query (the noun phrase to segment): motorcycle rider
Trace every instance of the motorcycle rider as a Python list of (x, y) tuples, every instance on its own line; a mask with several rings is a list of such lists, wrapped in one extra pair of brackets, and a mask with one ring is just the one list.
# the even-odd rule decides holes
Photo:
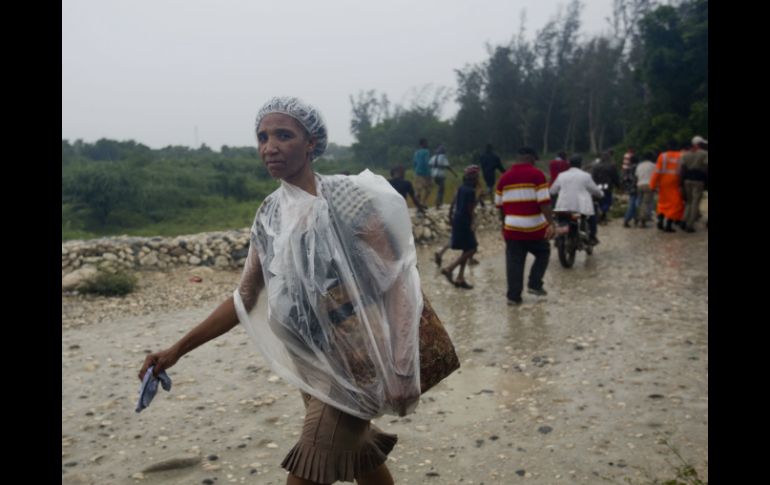
[(591, 175), (594, 181), (603, 191), (603, 195), (598, 203), (599, 211), (599, 222), (607, 223), (607, 216), (610, 208), (613, 202), (613, 189), (618, 188), (621, 186), (618, 170), (612, 159), (612, 150), (603, 153), (600, 163), (593, 166), (591, 170)]
[(589, 173), (581, 170), (582, 158), (579, 154), (569, 159), (570, 168), (559, 174), (550, 189), (551, 196), (559, 195), (554, 211), (579, 213), (586, 216), (589, 228), (589, 243), (595, 245), (599, 243), (597, 236), (597, 220), (595, 212), (595, 206), (593, 198), (600, 198), (604, 195), (602, 191), (596, 184)]

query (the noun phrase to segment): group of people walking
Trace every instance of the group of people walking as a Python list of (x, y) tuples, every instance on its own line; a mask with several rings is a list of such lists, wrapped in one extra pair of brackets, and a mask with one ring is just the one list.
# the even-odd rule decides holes
[[(527, 254), (531, 253), (535, 259), (527, 280), (527, 292), (539, 296), (547, 295), (543, 282), (550, 255), (549, 239), (554, 238), (555, 214), (578, 213), (587, 217), (589, 244), (598, 245), (598, 224), (607, 223), (615, 189), (621, 189), (628, 197), (628, 207), (623, 217), (623, 227), (646, 227), (653, 218), (653, 210), (657, 215), (657, 228), (670, 234), (674, 225), (689, 233), (695, 232), (695, 221), (699, 219), (699, 206), (707, 184), (708, 164), (707, 140), (696, 135), (682, 150), (673, 142), (656, 157), (651, 153), (645, 153), (641, 160), (630, 147), (624, 155), (621, 171), (614, 165), (612, 150), (603, 153), (601, 158), (587, 164), (579, 154), (568, 158), (564, 151), (548, 164), (550, 180), (546, 181), (544, 173), (534, 165), (539, 158), (533, 149), (526, 147), (519, 149), (517, 158), (508, 170), (503, 169), (500, 159), (488, 144), (478, 164), (465, 168), (463, 183), (450, 207), (451, 242), (435, 255), (436, 263), (441, 266), (443, 253), (449, 248), (462, 251), (460, 256), (439, 271), (454, 286), (465, 289), (474, 288), (465, 280), (465, 268), (479, 249), (472, 224), (475, 205), (483, 202), (484, 193), (492, 197), (500, 213), (506, 250), (507, 302), (513, 305), (521, 304), (524, 287), (524, 265)], [(479, 173), (483, 174), (487, 190), (478, 197)], [(495, 183), (497, 170), (503, 173)]]
[[(440, 146), (431, 157), (424, 138), (414, 157), (416, 191), (404, 177), (404, 167), (393, 168), (390, 183), (366, 170), (358, 175), (323, 176), (314, 171), (311, 164), (324, 153), (328, 140), (327, 127), (318, 109), (296, 98), (280, 97), (269, 100), (257, 113), (255, 132), (259, 154), (268, 172), (282, 183), (258, 207), (251, 230), (249, 249), (240, 282), (235, 289), (210, 315), (168, 348), (147, 354), (138, 375), (140, 382), (156, 382), (186, 354), (241, 324), (274, 371), (298, 389), (306, 411), (299, 439), (283, 460), (288, 485), (312, 485), (354, 480), (363, 485), (390, 485), (394, 483), (385, 461), (399, 438), (378, 428), (370, 421), (385, 414), (404, 416), (416, 410), (420, 396), (420, 321), (424, 306), (408, 210), (402, 197), (411, 196), (419, 209), (424, 210), (432, 184), (438, 185), (437, 207), (442, 203), (446, 170), (456, 175)], [(489, 145), (477, 163), (466, 168), (450, 210), (452, 224), (451, 247), (463, 253), (440, 272), (459, 288), (472, 289), (463, 275), (478, 247), (473, 223), (480, 173), (500, 213), (506, 258), (507, 300), (512, 306), (522, 303), (524, 264), (528, 252), (536, 257), (527, 282), (528, 293), (540, 296), (548, 294), (543, 285), (554, 229), (551, 195), (558, 197), (555, 208), (592, 212), (591, 197), (606, 197), (593, 178), (580, 170), (580, 156), (554, 164), (559, 172), (549, 184), (544, 174), (534, 165), (539, 156), (530, 148), (521, 148), (513, 165), (506, 171)], [(644, 186), (659, 192), (658, 211), (668, 231), (674, 222), (691, 231), (707, 176), (706, 140), (696, 136), (689, 150), (679, 151), (672, 147), (659, 156), (654, 171), (642, 162), (635, 169), (637, 192), (644, 205)], [(261, 311), (256, 301), (264, 297), (268, 311)], [(496, 171), (504, 172), (495, 184)], [(634, 166), (630, 157), (626, 171)]]
[(413, 159), (413, 164), (415, 176), (416, 193), (412, 197), (416, 206), (419, 210), (423, 211), (427, 206), (429, 197), (431, 193), (434, 183), (437, 187), (436, 204), (436, 208), (440, 208), (443, 203), (445, 189), (446, 173), (449, 170), (456, 178), (458, 175), (450, 165), (449, 161), (446, 155), (446, 151), (443, 145), (437, 147), (434, 154), (431, 157), (427, 139), (421, 138), (418, 143), (419, 147), (414, 154)]
[(668, 233), (675, 232), (674, 225), (689, 233), (695, 232), (695, 223), (700, 217), (699, 208), (708, 179), (708, 141), (698, 135), (682, 146), (673, 140), (668, 141), (667, 148), (659, 154), (655, 163), (651, 153), (646, 154), (640, 163), (631, 150), (625, 155), (629, 158), (623, 162), (623, 183), (629, 198), (629, 206), (624, 218), (624, 227), (630, 227), (630, 221), (634, 219), (634, 225), (645, 227), (651, 217), (654, 193), (658, 193), (657, 212), (657, 228)]

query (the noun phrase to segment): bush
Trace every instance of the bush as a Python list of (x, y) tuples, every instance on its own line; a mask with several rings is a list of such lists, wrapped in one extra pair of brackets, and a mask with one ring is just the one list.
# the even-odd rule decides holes
[(609, 210), (608, 217), (611, 219), (619, 218), (623, 218), (628, 208), (629, 203), (627, 198), (622, 199), (616, 195), (614, 195), (614, 200), (612, 205)]
[(96, 294), (104, 296), (124, 296), (134, 290), (137, 284), (137, 278), (131, 274), (120, 272), (113, 274), (102, 271), (99, 271), (96, 276), (86, 281), (79, 290), (83, 293)]

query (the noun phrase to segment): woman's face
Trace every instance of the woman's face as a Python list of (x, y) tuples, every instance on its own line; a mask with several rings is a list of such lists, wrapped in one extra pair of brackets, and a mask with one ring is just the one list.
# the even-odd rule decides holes
[(271, 176), (289, 182), (295, 181), (303, 172), (309, 168), (311, 160), (310, 156), (315, 146), (315, 140), (310, 138), (305, 130), (298, 121), (287, 115), (279, 113), (270, 113), (263, 118), (257, 130), (258, 149), (262, 160)]

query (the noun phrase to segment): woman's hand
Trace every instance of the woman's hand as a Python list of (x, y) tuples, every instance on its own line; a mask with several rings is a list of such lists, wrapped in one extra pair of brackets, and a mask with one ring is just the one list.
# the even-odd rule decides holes
[(145, 373), (150, 366), (154, 366), (153, 370), (153, 374), (156, 378), (159, 373), (175, 365), (181, 356), (179, 352), (175, 346), (168, 349), (148, 355), (145, 360), (138, 376), (139, 380), (143, 380)]

